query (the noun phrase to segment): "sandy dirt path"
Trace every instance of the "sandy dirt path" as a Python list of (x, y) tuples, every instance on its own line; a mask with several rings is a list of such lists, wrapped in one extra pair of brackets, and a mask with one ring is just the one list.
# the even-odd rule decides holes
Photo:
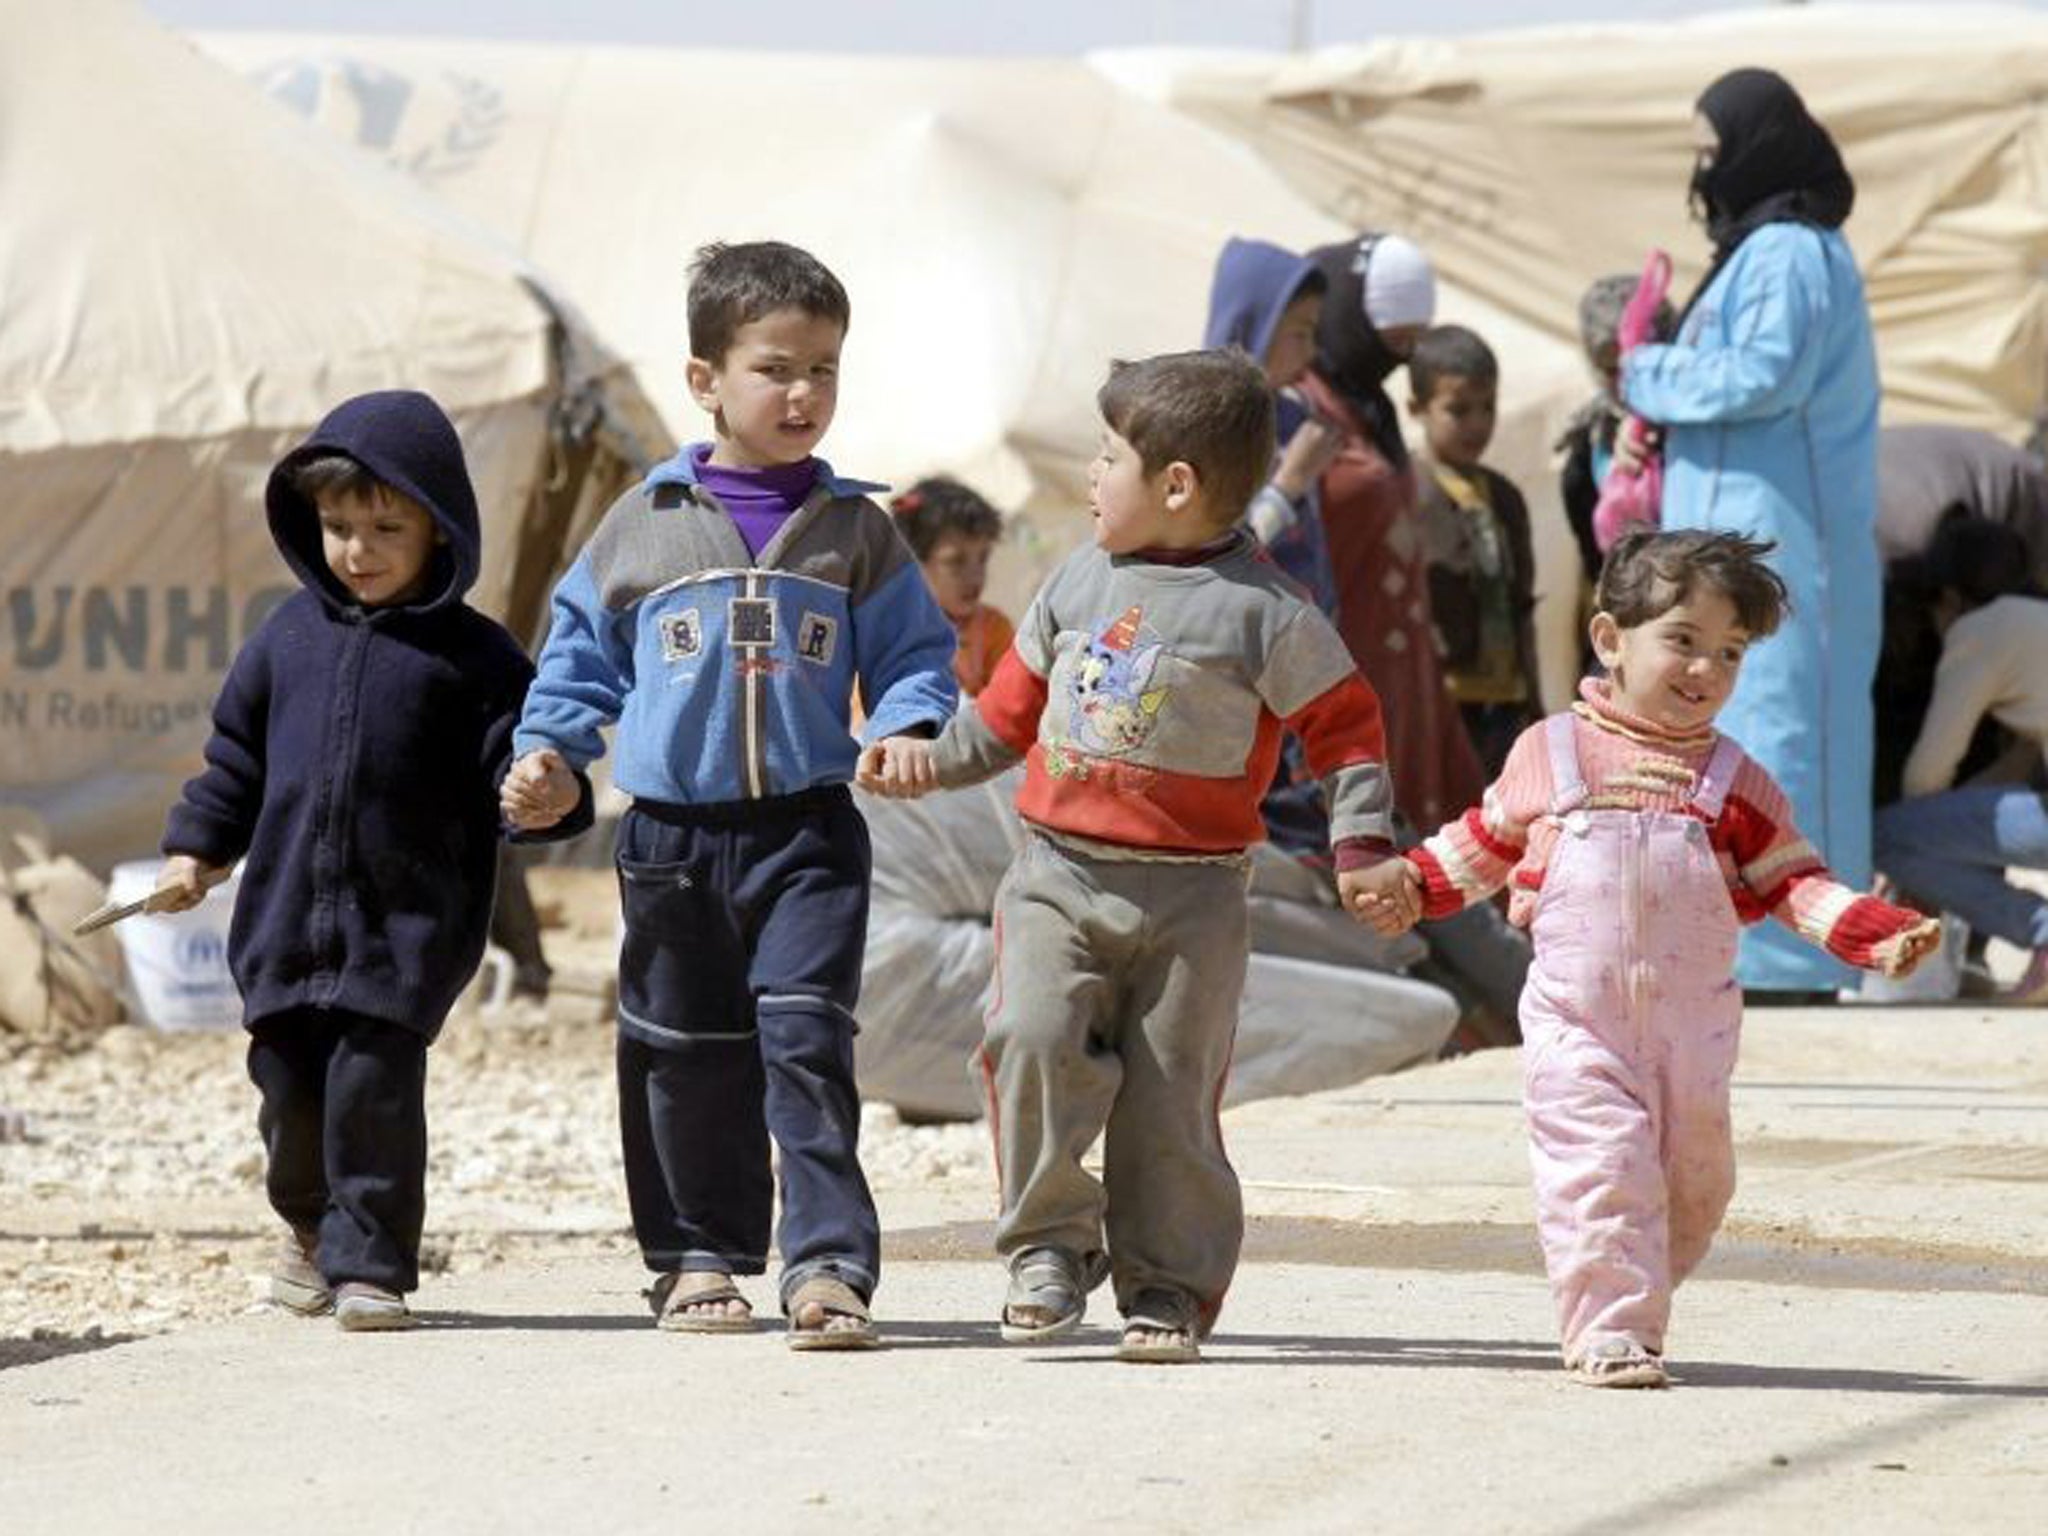
[(993, 1336), (1000, 1275), (985, 1258), (990, 1177), (977, 1130), (870, 1124), (889, 1238), (881, 1313), (891, 1347), (872, 1358), (793, 1357), (774, 1333), (707, 1341), (649, 1328), (618, 1193), (603, 1030), (482, 1032), (437, 1063), (431, 1241), (439, 1258), (418, 1299), (427, 1327), (376, 1339), (248, 1309), (268, 1226), (248, 1154), (252, 1108), (231, 1041), (130, 1040), (69, 1061), (0, 1066), (0, 1096), (25, 1107), (31, 1139), (0, 1144), (0, 1522), (6, 1532), (497, 1530), (1025, 1531), (1112, 1523), (1142, 1531), (2044, 1531), (2048, 1511), (2048, 1020), (1953, 1009), (1753, 1014), (1736, 1104), (1743, 1181), (1726, 1240), (1679, 1300), (1671, 1393), (1601, 1394), (1570, 1386), (1557, 1371), (1529, 1216), (1511, 1057), (1476, 1057), (1313, 1098), (1248, 1106), (1227, 1121), (1252, 1214), (1245, 1266), (1206, 1364), (1190, 1371), (1115, 1365), (1106, 1296), (1072, 1347), (1014, 1351)]

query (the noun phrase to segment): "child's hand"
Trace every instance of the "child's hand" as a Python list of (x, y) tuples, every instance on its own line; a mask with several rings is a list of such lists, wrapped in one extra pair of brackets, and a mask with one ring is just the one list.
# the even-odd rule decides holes
[(1421, 880), (1409, 861), (1395, 856), (1369, 868), (1345, 871), (1338, 874), (1338, 889), (1343, 906), (1358, 921), (1389, 937), (1411, 929), (1422, 916)]
[(501, 786), (501, 811), (507, 823), (518, 830), (540, 830), (556, 825), (577, 806), (581, 792), (573, 772), (555, 750), (545, 748), (529, 752), (514, 762)]
[(936, 772), (932, 760), (932, 742), (916, 737), (892, 736), (870, 745), (861, 752), (856, 772), (856, 782), (862, 789), (886, 798), (915, 799), (937, 788)]
[(1345, 439), (1342, 429), (1318, 417), (1311, 417), (1300, 426), (1284, 447), (1273, 477), (1274, 484), (1292, 500), (1300, 500), (1320, 479), (1342, 449)]
[(1631, 476), (1640, 474), (1661, 445), (1661, 428), (1632, 416), (1615, 435), (1612, 460), (1614, 469)]
[(1938, 918), (1929, 917), (1894, 938), (1880, 953), (1882, 973), (1889, 978), (1901, 978), (1911, 974), (1926, 957), (1940, 947), (1942, 939), (1942, 925)]
[(228, 879), (229, 869), (211, 865), (189, 854), (174, 854), (167, 857), (159, 875), (156, 887), (148, 899), (147, 910), (151, 912), (181, 912), (196, 906), (202, 901), (208, 889)]

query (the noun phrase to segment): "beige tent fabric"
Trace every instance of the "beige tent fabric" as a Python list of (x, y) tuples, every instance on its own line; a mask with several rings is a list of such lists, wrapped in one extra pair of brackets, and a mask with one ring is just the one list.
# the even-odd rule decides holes
[(1560, 28), (1441, 41), (1395, 41), (1292, 58), (1241, 56), (1160, 64), (1180, 107), (1247, 140), (1309, 197), (1346, 220), (1389, 222), (1421, 240), (1453, 280), (1540, 329), (1569, 340), (1578, 293), (1595, 275), (1637, 268), (1652, 243), (1677, 257), (1681, 296), (1702, 271), (1708, 250), (1685, 208), (1692, 103), (1711, 80), (1732, 67), (1761, 64), (1786, 74), (1838, 140), (1859, 191), (1847, 232), (1867, 275), (1889, 420), (1947, 420), (2019, 438), (2037, 422), (2048, 383), (2048, 292), (2039, 279), (2048, 255), (2048, 117), (2048, 17), (2013, 7), (1964, 5), (1786, 7), (1637, 26)]
[(266, 531), (260, 495), (270, 463), (344, 396), (377, 387), (423, 387), (448, 406), (464, 439), (485, 516), (484, 570), (473, 599), (501, 615), (543, 585), (587, 477), (617, 484), (626, 436), (666, 439), (630, 380), (509, 248), (461, 222), (403, 178), (362, 163), (123, 2), (90, 0), (58, 7), (0, 0), (0, 552), (0, 792), (42, 815), (57, 847), (100, 865), (153, 850), (168, 800), (198, 765), (211, 701), (232, 652), (290, 581)]
[[(1051, 560), (1085, 536), (1085, 468), (1099, 434), (1092, 398), (1111, 360), (1198, 345), (1214, 258), (1227, 236), (1241, 233), (1303, 248), (1347, 233), (1239, 145), (1121, 86), (1084, 62), (837, 58), (301, 35), (207, 34), (202, 45), (323, 125), (410, 171), (457, 209), (507, 236), (581, 306), (613, 349), (631, 359), (678, 437), (703, 436), (706, 424), (683, 390), (685, 268), (696, 245), (713, 238), (784, 238), (814, 249), (846, 282), (854, 304), (839, 415), (824, 450), (844, 470), (901, 484), (929, 470), (959, 473), (1026, 518), (998, 561), (994, 595), (1014, 613)], [(1450, 282), (1443, 313), (1481, 326), (1512, 358), (1502, 454), (1548, 481), (1548, 435), (1562, 402), (1586, 387), (1572, 352)], [(806, 103), (803, 113), (763, 112), (768, 95)]]

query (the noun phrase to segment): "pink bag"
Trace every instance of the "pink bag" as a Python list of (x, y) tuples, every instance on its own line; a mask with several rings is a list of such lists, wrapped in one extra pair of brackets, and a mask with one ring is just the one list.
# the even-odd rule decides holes
[[(1649, 425), (1631, 413), (1618, 430), (1643, 454), (1643, 465), (1637, 472), (1612, 465), (1603, 481), (1592, 518), (1595, 543), (1603, 553), (1633, 527), (1655, 528), (1659, 525), (1662, 482), (1661, 452), (1647, 444)], [(1635, 291), (1618, 320), (1616, 338), (1622, 355), (1654, 338), (1656, 316), (1667, 295), (1672, 277), (1672, 260), (1663, 250), (1652, 250)]]

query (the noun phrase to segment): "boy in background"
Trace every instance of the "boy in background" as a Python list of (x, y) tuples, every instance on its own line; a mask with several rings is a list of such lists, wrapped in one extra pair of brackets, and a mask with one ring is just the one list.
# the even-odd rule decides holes
[(1512, 482), (1482, 463), (1497, 417), (1498, 363), (1483, 339), (1465, 327), (1445, 324), (1423, 333), (1409, 360), (1410, 412), (1421, 424), (1425, 438), (1419, 504), (1432, 614), (1443, 643), (1446, 682), (1488, 776), (1497, 775), (1514, 741), (1542, 712), (1533, 628), (1534, 564), (1528, 507)]
[(888, 504), (938, 604), (954, 628), (956, 644), (953, 671), (962, 695), (974, 696), (984, 688), (1015, 633), (1013, 624), (1000, 609), (982, 601), (991, 556), (1002, 535), (1002, 515), (978, 492), (947, 476), (923, 478)]

